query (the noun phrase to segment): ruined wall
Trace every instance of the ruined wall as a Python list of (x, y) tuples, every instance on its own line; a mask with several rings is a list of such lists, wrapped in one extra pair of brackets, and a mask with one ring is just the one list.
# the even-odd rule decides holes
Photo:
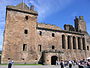
[[(52, 31), (39, 29), (37, 30), (38, 38), (37, 43), (38, 41), (38, 48), (40, 44), (41, 45), (41, 49), (42, 51), (47, 50), (47, 51), (50, 50), (56, 50), (63, 51), (64, 52), (62, 56), (64, 60), (68, 60), (66, 59), (71, 60), (76, 60), (83, 59), (87, 57), (86, 54), (86, 50), (83, 50), (83, 46), (82, 39), (83, 38), (85, 38), (85, 36), (84, 35), (80, 35), (77, 33), (78, 34), (73, 34), (73, 32), (71, 33), (59, 32), (55, 31), (57, 32), (50, 30)], [(65, 49), (62, 48), (62, 35), (65, 35), (65, 40), (66, 38), (65, 43)], [(70, 36), (71, 38), (71, 49), (68, 49), (68, 44), (67, 40), (68, 42), (67, 37)], [(73, 37), (77, 38), (76, 39), (76, 49), (73, 49)], [(77, 41), (78, 37), (82, 38), (81, 39), (80, 38), (81, 42), (81, 49), (78, 49), (78, 39)], [(56, 34), (55, 35), (53, 38), (52, 33)], [(41, 32), (42, 32), (42, 35), (38, 34)], [(85, 42), (85, 49), (87, 45), (86, 44)], [(54, 46), (54, 49), (52, 49), (52, 46)]]
[[(23, 4), (19, 4), (19, 5), (15, 7), (15, 6), (7, 8), (6, 17), (6, 23), (5, 27), (4, 40), (3, 45), (2, 60), (1, 58), (2, 63), (6, 63), (9, 61), (6, 59), (10, 58), (13, 59), (15, 63), (38, 63), (42, 56), (42, 52), (45, 51), (54, 51), (57, 53), (48, 53), (44, 55), (43, 59), (45, 60), (46, 64), (51, 64), (50, 58), (55, 55), (58, 57), (58, 53), (55, 51), (60, 51), (64, 53), (62, 54), (60, 54), (61, 59), (68, 60), (77, 60), (86, 58), (90, 56), (90, 49), (88, 51), (88, 47), (90, 48), (90, 44), (89, 46), (90, 40), (90, 36), (88, 35), (83, 34), (79, 32), (71, 31), (62, 30), (62, 29), (54, 25), (45, 24), (37, 23), (37, 16), (38, 14), (32, 10), (28, 10), (30, 9), (25, 5), (24, 4), (24, 8), (26, 7), (26, 9), (21, 9), (20, 8)], [(74, 27), (78, 30), (79, 28), (79, 26), (81, 30), (81, 27), (83, 32), (84, 31), (86, 30), (85, 21), (83, 24), (81, 21), (81, 24), (77, 25), (78, 28)], [(74, 50), (73, 45), (73, 38), (75, 38), (76, 42), (76, 47)], [(65, 39), (64, 40), (65, 47), (61, 46), (63, 45), (62, 37), (63, 35)], [(68, 37), (70, 38), (69, 43), (70, 41), (70, 48), (68, 48)], [(81, 41), (79, 46), (78, 42), (78, 38), (80, 39), (79, 41)], [(85, 43), (82, 42), (83, 37), (85, 39)], [(85, 46), (83, 49), (83, 44), (85, 44)], [(84, 25), (85, 28), (83, 28)], [(46, 60), (49, 59), (49, 61)]]

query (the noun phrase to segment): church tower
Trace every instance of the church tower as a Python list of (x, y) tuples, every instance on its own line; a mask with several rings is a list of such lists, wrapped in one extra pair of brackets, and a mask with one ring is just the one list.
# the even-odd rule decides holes
[(19, 5), (13, 6), (7, 6), (6, 9), (6, 19), (5, 30), (4, 34), (3, 49), (1, 62), (3, 63), (7, 63), (8, 62), (8, 58), (10, 58), (14, 60), (14, 62), (19, 63), (27, 63), (25, 62), (29, 63), (31, 62), (33, 63), (37, 61), (36, 44), (35, 35), (36, 37), (36, 24), (38, 13), (34, 10), (34, 6), (31, 6), (30, 8), (24, 3), (20, 3)]
[(86, 22), (84, 20), (83, 16), (79, 16), (79, 19), (77, 16), (74, 20), (75, 24), (75, 28), (77, 32), (81, 32), (86, 33)]

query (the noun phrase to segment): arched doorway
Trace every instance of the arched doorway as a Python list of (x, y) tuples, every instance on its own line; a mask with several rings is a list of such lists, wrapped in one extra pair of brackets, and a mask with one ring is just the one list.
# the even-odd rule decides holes
[(51, 59), (51, 65), (56, 65), (56, 61), (58, 57), (56, 56), (52, 56)]

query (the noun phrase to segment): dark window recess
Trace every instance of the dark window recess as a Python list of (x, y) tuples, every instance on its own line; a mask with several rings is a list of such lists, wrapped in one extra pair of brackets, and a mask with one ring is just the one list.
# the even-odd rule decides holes
[(81, 47), (81, 39), (82, 38), (78, 37), (78, 48), (80, 51)]
[(67, 37), (68, 49), (71, 49), (71, 37), (69, 36)]
[(82, 38), (83, 50), (87, 49), (86, 48), (85, 43), (85, 38)]
[(56, 34), (52, 33), (52, 37), (55, 37), (55, 35)]
[(73, 49), (76, 49), (76, 39), (77, 38), (73, 37)]
[(28, 16), (25, 16), (25, 20), (28, 20)]
[(52, 46), (52, 49), (55, 49), (55, 46)]
[(89, 46), (87, 46), (87, 50), (89, 50)]
[(42, 36), (42, 31), (39, 31), (39, 35)]
[(27, 34), (28, 34), (28, 30), (24, 30), (24, 33)]
[(23, 51), (27, 51), (27, 44), (23, 44)]
[(42, 48), (41, 50), (41, 45), (37, 45), (39, 46), (39, 50), (41, 53)]
[(65, 37), (66, 36), (62, 35), (62, 48), (65, 49), (66, 47), (65, 48), (66, 42)]

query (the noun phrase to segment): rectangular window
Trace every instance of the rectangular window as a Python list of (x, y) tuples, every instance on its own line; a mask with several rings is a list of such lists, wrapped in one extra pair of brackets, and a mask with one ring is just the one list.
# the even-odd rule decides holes
[(67, 37), (68, 49), (71, 49), (71, 37), (69, 36)]
[(52, 49), (55, 49), (55, 46), (52, 46)]
[(25, 16), (25, 20), (28, 20), (28, 16)]
[(86, 48), (85, 43), (85, 38), (82, 38), (82, 40), (83, 50), (87, 49)]
[(52, 33), (52, 37), (55, 37), (55, 35), (56, 34)]
[(41, 45), (38, 45), (40, 53), (42, 50), (42, 49)]
[(62, 35), (62, 48), (65, 49), (66, 47), (65, 48), (66, 42), (65, 37), (66, 36)]
[(87, 46), (87, 50), (89, 50), (89, 46)]
[(81, 47), (81, 39), (82, 38), (78, 37), (78, 48), (80, 51)]
[(27, 44), (23, 44), (23, 51), (27, 51)]
[(28, 34), (28, 30), (25, 29), (24, 32), (26, 34)]
[(39, 31), (39, 35), (42, 36), (42, 31)]

